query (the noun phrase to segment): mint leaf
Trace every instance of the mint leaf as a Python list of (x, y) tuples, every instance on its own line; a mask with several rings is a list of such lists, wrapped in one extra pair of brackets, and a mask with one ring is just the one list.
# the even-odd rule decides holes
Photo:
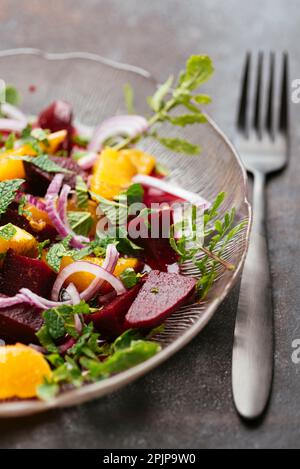
[(121, 273), (120, 278), (123, 283), (125, 287), (125, 288), (129, 289), (136, 285), (138, 282), (138, 278), (136, 273), (134, 269), (132, 268), (127, 268)]
[(17, 192), (21, 185), (25, 182), (24, 179), (14, 179), (10, 180), (2, 181), (0, 183), (0, 215), (6, 212), (6, 211), (8, 207), (14, 200)]
[(84, 236), (88, 236), (89, 233), (93, 225), (93, 219), (91, 213), (89, 212), (69, 211), (68, 214), (68, 219), (71, 227), (74, 232), (79, 235)]
[(42, 170), (51, 173), (71, 173), (71, 171), (64, 168), (60, 166), (53, 161), (49, 159), (48, 155), (44, 154), (43, 153), (42, 155), (35, 157), (27, 159), (27, 161), (28, 161), (36, 166)]
[(48, 239), (38, 243), (37, 247), (38, 253), (38, 259), (41, 259), (43, 254), (43, 250), (46, 246), (50, 244), (50, 240)]
[(38, 386), (37, 391), (37, 395), (41, 400), (48, 401), (52, 399), (58, 394), (59, 390), (59, 385), (56, 383), (51, 381), (51, 379), (49, 380), (45, 378), (44, 383)]
[(88, 206), (89, 195), (88, 188), (86, 184), (81, 176), (76, 176), (76, 188), (75, 186), (77, 204), (79, 208), (87, 208)]
[(127, 205), (129, 206), (136, 203), (142, 203), (144, 194), (144, 190), (141, 184), (137, 183), (134, 183), (136, 184), (132, 184), (127, 190), (126, 193), (127, 201)]
[(101, 362), (82, 357), (80, 361), (81, 365), (89, 371), (91, 378), (97, 379), (107, 377), (112, 374), (124, 371), (150, 358), (161, 350), (160, 345), (154, 342), (142, 340), (133, 340), (128, 348), (119, 349), (105, 360), (106, 361)]
[(72, 256), (76, 251), (73, 250), (69, 248), (67, 244), (64, 239), (64, 241), (55, 244), (51, 246), (46, 256), (46, 259), (48, 264), (55, 272), (59, 272), (62, 257), (67, 256)]
[(8, 150), (13, 150), (16, 138), (14, 133), (10, 133), (5, 142), (5, 149)]
[(16, 230), (15, 226), (10, 223), (9, 223), (4, 226), (0, 228), (0, 238), (4, 239), (4, 240), (8, 241), (13, 238), (16, 233), (17, 233), (17, 228)]

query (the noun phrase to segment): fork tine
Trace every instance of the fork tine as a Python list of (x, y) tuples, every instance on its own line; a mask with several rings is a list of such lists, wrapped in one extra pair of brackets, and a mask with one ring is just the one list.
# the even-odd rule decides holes
[(263, 75), (263, 68), (264, 56), (262, 52), (260, 52), (258, 58), (258, 63), (256, 83), (255, 98), (255, 108), (253, 118), (253, 126), (257, 133), (259, 138), (263, 137), (262, 136), (262, 97)]
[(288, 94), (289, 69), (289, 60), (288, 53), (283, 53), (283, 68), (282, 72), (281, 93), (280, 111), (279, 122), (279, 130), (284, 133), (288, 130), (288, 109), (289, 105)]
[(270, 135), (273, 140), (274, 138), (274, 101), (275, 71), (275, 53), (271, 51), (270, 58), (269, 83), (268, 84), (268, 101), (267, 105), (266, 124), (266, 128)]
[(237, 122), (237, 126), (240, 131), (246, 134), (248, 130), (248, 123), (247, 114), (249, 94), (250, 78), (251, 56), (251, 52), (247, 52), (246, 59), (244, 69), (244, 73), (242, 81), (242, 85), (240, 98), (238, 115)]

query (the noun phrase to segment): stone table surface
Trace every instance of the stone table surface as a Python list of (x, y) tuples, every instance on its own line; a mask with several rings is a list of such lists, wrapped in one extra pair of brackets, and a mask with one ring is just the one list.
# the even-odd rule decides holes
[[(268, 411), (263, 421), (247, 427), (236, 415), (231, 397), (231, 359), (233, 332), (238, 290), (233, 291), (204, 331), (181, 352), (145, 377), (112, 395), (76, 408), (52, 411), (46, 414), (17, 420), (0, 420), (0, 447), (7, 448), (258, 448), (266, 447), (283, 448), (300, 446), (300, 367), (291, 362), (292, 341), (300, 337), (299, 301), (300, 297), (299, 213), (300, 199), (299, 187), (300, 175), (300, 104), (291, 107), (291, 158), (288, 170), (268, 181), (268, 221), (276, 333), (275, 375), (273, 393)], [(41, 1), (37, 0), (1, 0), (0, 17), (0, 48), (38, 47), (51, 51), (83, 50), (97, 53), (117, 60), (142, 66), (161, 79), (180, 69), (190, 54), (205, 52), (211, 54), (216, 66), (215, 76), (207, 88), (214, 98), (210, 113), (229, 136), (233, 131), (239, 79), (246, 50), (289, 51), (291, 56), (291, 78), (300, 78), (300, 49), (298, 45), (300, 14), (300, 0), (254, 0), (247, 2), (236, 0), (106, 0)]]

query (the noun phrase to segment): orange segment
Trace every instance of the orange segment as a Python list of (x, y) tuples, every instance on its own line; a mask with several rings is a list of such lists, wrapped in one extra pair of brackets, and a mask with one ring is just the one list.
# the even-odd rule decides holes
[(22, 179), (25, 178), (25, 173), (24, 166), (22, 161), (18, 160), (11, 159), (11, 156), (17, 154), (14, 152), (5, 152), (1, 154), (0, 155), (0, 181), (3, 181), (11, 179), (20, 178)]
[(130, 184), (132, 178), (136, 173), (136, 169), (128, 157), (120, 152), (108, 147), (103, 150), (94, 166), (91, 181), (91, 191), (96, 193), (107, 199), (111, 199), (120, 193), (120, 191), (127, 188)]
[(156, 163), (156, 158), (151, 155), (138, 149), (129, 149), (127, 150), (122, 150), (121, 153), (129, 158), (134, 166), (135, 166), (137, 173), (145, 175), (147, 175), (151, 174), (155, 167)]
[(21, 344), (15, 344), (17, 345), (0, 346), (0, 399), (19, 398), (29, 398), (36, 397), (37, 393), (37, 388), (43, 381), (44, 377), (49, 378), (51, 375), (51, 369), (42, 354), (36, 351), (31, 348)]
[[(70, 276), (66, 282), (66, 286), (67, 284), (72, 283), (75, 285), (79, 292), (81, 292), (87, 288), (95, 277), (93, 275), (85, 272), (79, 272)], [(118, 262), (115, 269), (114, 274), (116, 276), (120, 276), (123, 271), (128, 268), (138, 269), (139, 263), (138, 259), (132, 258), (119, 258)], [(101, 266), (103, 265), (104, 259), (102, 258), (96, 258), (87, 256), (84, 260), (95, 264)], [(60, 270), (61, 270), (68, 265), (74, 262), (72, 258), (68, 256), (62, 258)]]
[(19, 254), (26, 254), (31, 252), (36, 247), (37, 243), (36, 239), (31, 234), (24, 230), (14, 225), (13, 225), (16, 231), (15, 235), (10, 239), (5, 239), (0, 237), (0, 254), (6, 253), (10, 248)]

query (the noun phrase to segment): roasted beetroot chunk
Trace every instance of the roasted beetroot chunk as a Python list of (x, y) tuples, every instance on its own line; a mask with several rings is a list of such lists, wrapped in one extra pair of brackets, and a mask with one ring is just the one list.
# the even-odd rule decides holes
[(51, 224), (46, 224), (42, 230), (38, 231), (34, 230), (27, 219), (23, 216), (18, 214), (18, 209), (9, 208), (0, 218), (0, 226), (10, 223), (23, 229), (29, 233), (36, 237), (39, 242), (49, 239), (51, 241), (55, 241), (57, 235), (57, 231)]
[(35, 334), (39, 330), (43, 323), (42, 315), (40, 310), (29, 305), (24, 304), (20, 304), (3, 309), (0, 309), (0, 338), (9, 343), (21, 342), (26, 344), (31, 343), (39, 343)]
[(195, 279), (190, 277), (186, 277), (178, 274), (174, 274), (156, 271), (151, 271), (147, 279), (126, 315), (125, 324), (125, 328), (152, 328), (159, 325), (173, 312), (187, 301), (194, 291), (196, 283)]
[(125, 331), (124, 322), (125, 316), (139, 291), (141, 287), (140, 283), (122, 295), (117, 297), (109, 303), (103, 307), (103, 309), (98, 312), (85, 316), (88, 322), (92, 321), (96, 329), (100, 332), (103, 337), (110, 339), (114, 339)]
[(177, 262), (178, 258), (177, 254), (172, 248), (169, 241), (170, 235), (170, 230), (173, 223), (172, 209), (166, 208), (149, 214), (148, 219), (149, 230), (146, 226), (145, 222), (142, 218), (138, 217), (130, 221), (128, 228), (129, 236), (136, 231), (142, 235), (138, 238), (134, 237), (132, 240), (144, 249), (143, 256), (146, 264), (147, 264), (153, 269), (157, 269), (161, 271), (168, 271), (168, 266)]
[(13, 250), (9, 250), (6, 255), (3, 265), (1, 282), (0, 285), (0, 292), (5, 295), (9, 296), (13, 296), (18, 293), (21, 288), (28, 288), (33, 292), (43, 297), (48, 298), (51, 292), (56, 276), (54, 272), (43, 262), (37, 259), (30, 258), (17, 254)]
[[(24, 167), (25, 165), (26, 178), (29, 188), (29, 192), (34, 195), (43, 197), (46, 193), (49, 185), (55, 175), (54, 173), (49, 173), (28, 162), (25, 162)], [(64, 182), (68, 184), (73, 188), (75, 188), (76, 182), (76, 176), (81, 175), (85, 179), (87, 178), (87, 174), (83, 171), (75, 161), (70, 158), (64, 157), (57, 157), (53, 156), (49, 158), (63, 168), (67, 169), (71, 172), (64, 175)]]
[(28, 232), (31, 232), (31, 229), (29, 221), (24, 217), (18, 214), (18, 213), (17, 209), (9, 208), (8, 208), (5, 213), (1, 215), (0, 222), (0, 226), (6, 225), (6, 224), (10, 223)]
[(65, 142), (63, 142), (62, 148), (69, 151), (71, 147), (71, 142), (73, 130), (72, 123), (73, 117), (73, 113), (72, 108), (70, 104), (64, 101), (56, 100), (47, 108), (40, 113), (38, 120), (38, 125), (44, 129), (48, 129), (54, 132), (65, 129), (68, 133), (68, 135)]

